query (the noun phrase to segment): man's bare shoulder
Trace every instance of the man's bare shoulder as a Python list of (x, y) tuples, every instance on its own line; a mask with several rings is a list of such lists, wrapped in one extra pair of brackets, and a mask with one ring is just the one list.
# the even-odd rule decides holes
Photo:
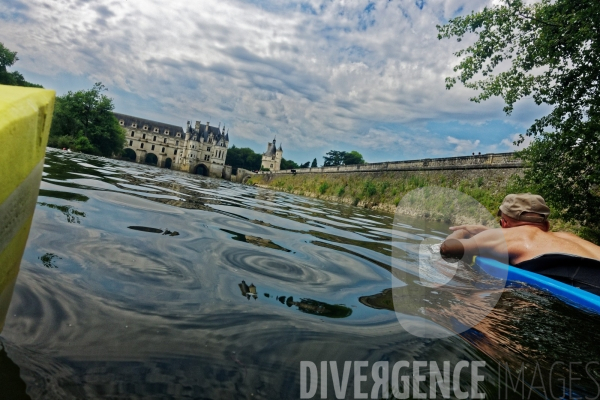
[(540, 236), (548, 234), (535, 226), (525, 225), (507, 228), (499, 228), (499, 229), (507, 240), (513, 239), (517, 239), (521, 241), (526, 240), (532, 240)]
[(565, 242), (571, 243), (581, 248), (583, 252), (577, 254), (593, 258), (600, 259), (600, 246), (594, 244), (582, 238), (571, 233), (563, 232), (550, 232), (551, 235), (558, 240)]
[(556, 237), (569, 240), (577, 240), (575, 241), (584, 240), (574, 234), (566, 232), (559, 231), (557, 232), (550, 232), (548, 233)]

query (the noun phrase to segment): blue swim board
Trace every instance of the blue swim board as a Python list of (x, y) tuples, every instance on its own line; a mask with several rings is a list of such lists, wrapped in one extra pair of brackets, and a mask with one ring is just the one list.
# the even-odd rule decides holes
[(502, 279), (506, 276), (507, 284), (511, 282), (522, 282), (549, 292), (562, 300), (566, 300), (567, 302), (600, 314), (600, 296), (545, 276), (539, 274), (505, 264), (489, 258), (477, 257), (476, 264), (486, 273), (494, 277)]

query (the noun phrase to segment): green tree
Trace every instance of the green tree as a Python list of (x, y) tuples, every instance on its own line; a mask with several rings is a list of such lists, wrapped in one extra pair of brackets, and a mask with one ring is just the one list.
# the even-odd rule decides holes
[(324, 162), (323, 166), (338, 166), (343, 164), (344, 162), (344, 158), (347, 153), (344, 151), (338, 151), (332, 150), (328, 152), (327, 152), (325, 156), (322, 158), (324, 158)]
[(480, 92), (470, 100), (480, 102), (495, 96), (501, 97), (505, 103), (504, 111), (510, 115), (516, 102), (524, 98), (530, 98), (538, 105), (545, 104), (551, 107), (549, 114), (535, 120), (525, 134), (537, 138), (520, 155), (527, 163), (525, 179), (541, 193), (564, 218), (577, 220), (585, 224), (598, 226), (600, 219), (600, 95), (600, 3), (596, 0), (545, 0), (529, 5), (520, 0), (504, 0), (501, 4), (449, 20), (447, 25), (438, 26), (439, 39), (456, 37), (459, 42), (468, 34), (476, 34), (474, 43), (455, 53), (461, 62), (454, 69), (458, 76), (445, 79), (448, 90), (458, 82)]
[(312, 168), (318, 167), (317, 160), (317, 158), (314, 158), (312, 162), (311, 167)]
[[(324, 166), (352, 165), (359, 164), (364, 164), (365, 162), (362, 155), (359, 152), (355, 151), (348, 152), (344, 151), (340, 151), (330, 150), (324, 157)], [(312, 163), (316, 165), (316, 159)]]
[(7, 67), (11, 67), (13, 65), (19, 60), (17, 56), (17, 52), (11, 51), (7, 48), (0, 41), (0, 84), (16, 86), (35, 87), (41, 88), (43, 86), (27, 82), (24, 78), (22, 74), (17, 71), (9, 72), (7, 71)]
[(114, 107), (112, 99), (101, 93), (107, 89), (100, 83), (96, 83), (91, 90), (82, 90), (75, 92), (70, 91), (65, 95), (57, 97), (50, 135), (50, 145), (55, 145), (59, 143), (69, 143), (74, 150), (81, 151), (85, 153), (100, 155), (108, 157), (114, 154), (121, 154), (125, 141), (124, 129), (120, 126), (112, 111)]
[(365, 164), (365, 160), (364, 160), (362, 155), (357, 151), (352, 151), (344, 155), (344, 159), (343, 161), (344, 165), (348, 165)]
[(262, 156), (261, 154), (255, 153), (252, 149), (248, 148), (239, 148), (233, 145), (227, 152), (225, 163), (232, 166), (232, 173), (236, 174), (238, 168), (241, 168), (253, 171), (255, 170), (259, 170), (261, 166)]
[(307, 161), (307, 162), (300, 165), (299, 168), (304, 169), (309, 168), (310, 164), (310, 161)]
[(282, 158), (280, 166), (281, 171), (282, 170), (295, 169), (299, 169), (300, 167), (297, 163), (291, 160), (287, 160), (283, 158)]

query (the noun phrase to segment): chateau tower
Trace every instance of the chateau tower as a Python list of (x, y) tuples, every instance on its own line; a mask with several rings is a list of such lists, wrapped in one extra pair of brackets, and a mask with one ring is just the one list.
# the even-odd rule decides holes
[(283, 152), (281, 145), (277, 150), (275, 137), (272, 142), (273, 143), (269, 142), (267, 146), (267, 150), (262, 156), (262, 160), (261, 167), (263, 170), (278, 171), (280, 170), (281, 161)]

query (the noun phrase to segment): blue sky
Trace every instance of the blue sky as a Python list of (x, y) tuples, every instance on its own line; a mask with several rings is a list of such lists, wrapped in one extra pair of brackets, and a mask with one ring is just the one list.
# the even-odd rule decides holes
[(90, 88), (98, 80), (108, 87), (108, 95), (114, 99), (116, 111), (183, 126), (190, 119), (228, 127), (232, 144), (262, 151), (274, 136), (283, 144), (284, 157), (301, 163), (317, 158), (320, 164), (327, 150), (358, 150), (371, 162), (511, 151), (512, 141), (546, 110), (526, 102), (518, 104), (512, 116), (502, 114), (502, 103), (497, 98), (481, 104), (468, 102), (474, 92), (458, 86), (447, 92), (443, 78), (454, 75), (452, 68), (458, 62), (453, 53), (465, 44), (451, 40), (438, 41), (436, 24), (494, 3), (483, 0), (338, 0), (269, 0), (259, 1), (203, 0), (197, 3), (184, 0), (4, 0), (0, 5), (0, 42), (18, 53), (19, 61), (13, 66), (28, 78), (60, 93)]

